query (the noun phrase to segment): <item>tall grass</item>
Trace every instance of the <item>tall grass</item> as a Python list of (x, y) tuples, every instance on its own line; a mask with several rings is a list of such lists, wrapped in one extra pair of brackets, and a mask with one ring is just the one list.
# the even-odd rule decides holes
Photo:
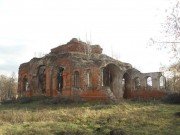
[(76, 103), (70, 102), (68, 103), (62, 102), (54, 104), (51, 99), (44, 99), (39, 101), (37, 100), (24, 104), (19, 103), (2, 105), (0, 107), (0, 134), (5, 135), (45, 135), (83, 135), (108, 135), (111, 130), (118, 129), (122, 129), (126, 133), (130, 135), (180, 135), (180, 118), (174, 114), (180, 111), (180, 105), (165, 104), (159, 101), (152, 101), (148, 102), (138, 101), (121, 101), (115, 104), (107, 103), (101, 103), (95, 102), (87, 103)]

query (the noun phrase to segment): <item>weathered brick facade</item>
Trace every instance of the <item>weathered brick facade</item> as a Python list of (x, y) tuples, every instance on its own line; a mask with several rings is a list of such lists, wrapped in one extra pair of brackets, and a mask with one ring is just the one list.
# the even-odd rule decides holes
[(157, 97), (162, 96), (166, 93), (165, 88), (165, 79), (160, 72), (150, 73), (142, 73), (136, 69), (132, 68), (130, 64), (121, 62), (106, 55), (102, 53), (102, 48), (98, 45), (89, 45), (83, 42), (76, 39), (73, 39), (65, 45), (61, 45), (55, 48), (51, 49), (50, 53), (41, 58), (32, 58), (29, 62), (21, 64), (19, 68), (18, 89), (18, 96), (36, 96), (44, 94), (48, 96), (56, 96), (59, 91), (62, 91), (62, 95), (66, 96), (72, 99), (93, 100), (115, 100), (123, 98), (142, 97), (146, 98), (151, 97)]

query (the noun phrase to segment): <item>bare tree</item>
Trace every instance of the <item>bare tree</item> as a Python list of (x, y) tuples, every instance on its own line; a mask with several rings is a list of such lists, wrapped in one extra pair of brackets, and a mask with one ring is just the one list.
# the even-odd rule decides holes
[(176, 0), (169, 4), (170, 5), (166, 10), (165, 8), (166, 19), (162, 25), (162, 32), (164, 36), (160, 40), (156, 40), (152, 38), (150, 38), (150, 41), (151, 45), (154, 45), (161, 49), (167, 49), (171, 55), (170, 58), (171, 64), (173, 60), (174, 61), (173, 64), (172, 64), (168, 66), (162, 66), (160, 70), (166, 72), (167, 80), (167, 84), (168, 84), (170, 89), (174, 91), (180, 91), (180, 1), (178, 0)]
[(34, 52), (34, 57), (40, 58), (45, 56), (46, 54), (43, 52)]
[(172, 81), (171, 85), (172, 83), (172, 87), (173, 91), (177, 91), (180, 92), (180, 63), (174, 63), (176, 64), (172, 64), (169, 68), (169, 69), (171, 72), (173, 76), (171, 80)]
[(88, 60), (90, 58), (92, 54), (92, 50), (91, 45), (92, 44), (91, 39), (91, 33), (90, 36), (90, 40), (87, 39), (87, 32), (86, 34), (86, 43), (84, 44), (85, 46), (84, 45), (85, 49), (84, 47), (85, 51), (85, 55), (86, 53)]
[(164, 36), (161, 39), (157, 40), (154, 38), (150, 38), (150, 44), (153, 45), (154, 45), (161, 49), (164, 48), (170, 50), (170, 54), (172, 54), (171, 59), (175, 60), (176, 61), (180, 61), (180, 2), (179, 0), (175, 0), (172, 4), (170, 2), (170, 8), (169, 6), (166, 10), (165, 8), (166, 19), (162, 25), (162, 32)]
[(15, 75), (15, 73), (11, 73), (13, 74), (9, 77), (5, 75), (0, 75), (0, 101), (2, 100), (6, 100), (11, 99), (16, 97), (17, 89), (17, 79)]
[(180, 2), (179, 0), (175, 0), (175, 4), (174, 2), (171, 8), (170, 6), (170, 8), (165, 10), (167, 14), (166, 21), (163, 25), (164, 29), (166, 34), (168, 34), (168, 36), (172, 36), (175, 40), (179, 40), (180, 38)]
[(166, 77), (167, 81), (166, 83), (167, 89), (168, 89), (175, 92), (180, 92), (180, 63), (174, 63), (169, 66), (168, 67), (164, 66), (161, 67), (160, 70), (166, 73)]

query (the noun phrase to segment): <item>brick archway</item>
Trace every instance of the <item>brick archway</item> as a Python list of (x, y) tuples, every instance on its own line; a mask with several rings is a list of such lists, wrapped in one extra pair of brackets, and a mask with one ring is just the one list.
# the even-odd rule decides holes
[(104, 81), (104, 85), (110, 88), (113, 93), (115, 97), (119, 97), (120, 95), (120, 90), (119, 92), (121, 84), (119, 83), (120, 81), (119, 82), (120, 78), (120, 69), (114, 64), (109, 64), (104, 68), (105, 70), (104, 74), (103, 72), (104, 76), (104, 80), (107, 80), (105, 81)]

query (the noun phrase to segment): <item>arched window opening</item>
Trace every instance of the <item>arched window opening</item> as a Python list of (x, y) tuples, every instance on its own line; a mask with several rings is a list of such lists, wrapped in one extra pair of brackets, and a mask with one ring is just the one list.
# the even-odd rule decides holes
[(28, 84), (28, 80), (26, 75), (25, 75), (22, 80), (22, 96), (25, 96), (26, 94), (27, 89), (28, 87), (27, 88)]
[(40, 89), (42, 93), (45, 93), (46, 87), (46, 72), (45, 74), (46, 67), (43, 65), (39, 67), (38, 74), (38, 80), (39, 84), (38, 82), (39, 86), (39, 90)]
[(79, 88), (80, 86), (80, 78), (79, 73), (80, 72), (76, 71), (74, 73), (74, 86), (75, 88)]
[(146, 82), (146, 89), (150, 90), (151, 88), (152, 90), (152, 78), (151, 77), (147, 77)]
[(141, 84), (140, 83), (140, 79), (141, 78), (138, 77), (134, 78), (134, 90), (140, 90)]
[(122, 81), (122, 89), (124, 93), (125, 90), (125, 78), (123, 78)]
[(101, 86), (104, 86), (104, 68), (102, 68), (101, 71)]
[(122, 82), (122, 87), (124, 87), (125, 83), (125, 79), (123, 77)]
[(166, 83), (165, 77), (163, 76), (161, 76), (160, 79), (159, 83), (160, 81), (160, 89), (165, 89), (165, 84), (166, 86), (165, 82)]
[(63, 74), (64, 68), (63, 67), (59, 67), (58, 69), (57, 82), (57, 89), (60, 93), (61, 94), (62, 94), (63, 84)]
[(90, 80), (91, 78), (90, 69), (88, 69), (87, 72), (86, 76), (87, 74), (87, 87), (90, 87), (91, 85), (91, 81)]

